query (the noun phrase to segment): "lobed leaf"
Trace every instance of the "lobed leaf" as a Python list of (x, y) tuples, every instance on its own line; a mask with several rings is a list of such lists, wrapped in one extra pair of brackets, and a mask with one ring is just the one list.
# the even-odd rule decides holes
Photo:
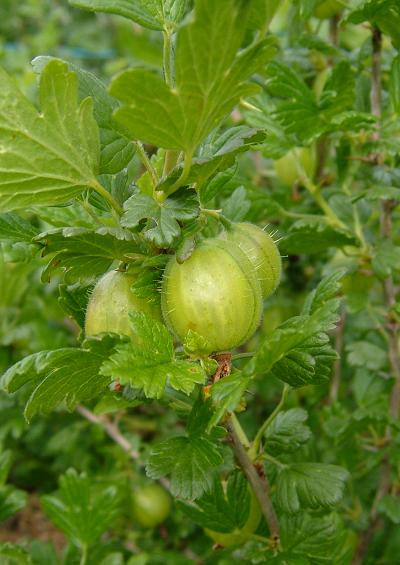
[(185, 190), (176, 193), (165, 200), (160, 202), (145, 194), (141, 193), (136, 193), (127, 200), (124, 206), (125, 212), (121, 219), (121, 225), (126, 227), (133, 228), (137, 227), (141, 220), (145, 219), (149, 219), (154, 222), (144, 228), (144, 237), (149, 241), (162, 248), (168, 247), (177, 239), (181, 232), (181, 228), (178, 222), (196, 218), (199, 214), (199, 207), (197, 197), (193, 192)]
[(1, 152), (0, 175), (0, 210), (5, 211), (24, 208), (34, 205), (53, 205), (67, 202), (88, 188), (97, 186), (96, 176), (99, 164), (99, 137), (98, 128), (93, 116), (91, 99), (87, 98), (78, 105), (77, 82), (76, 74), (69, 71), (67, 65), (57, 60), (51, 60), (42, 71), (40, 83), (40, 93), (41, 113), (20, 93), (15, 84), (5, 71), (0, 68), (0, 142)]
[(304, 424), (308, 417), (307, 413), (304, 409), (298, 408), (293, 408), (286, 411), (280, 412), (268, 427), (265, 433), (266, 443), (266, 451), (274, 455), (282, 453), (292, 453), (298, 449), (310, 439), (312, 434), (310, 428)]
[(304, 462), (292, 464), (279, 473), (277, 481), (277, 501), (282, 510), (288, 513), (293, 514), (305, 508), (315, 509), (326, 508), (331, 508), (338, 504), (342, 498), (345, 482), (349, 476), (347, 471), (341, 467), (334, 465)]
[(114, 261), (130, 262), (137, 256), (141, 257), (144, 250), (140, 243), (139, 238), (127, 230), (108, 228), (99, 228), (95, 231), (87, 228), (70, 228), (57, 228), (41, 234), (33, 240), (43, 245), (42, 256), (53, 255), (50, 261), (42, 273), (42, 280), (48, 281), (57, 270), (62, 270), (65, 282), (69, 284), (89, 279), (102, 274), (108, 270)]
[(78, 545), (82, 546), (94, 544), (100, 537), (113, 523), (118, 516), (119, 511), (118, 506), (119, 502), (116, 487), (112, 485), (102, 489), (94, 489), (86, 473), (79, 476), (75, 470), (69, 469), (60, 479), (60, 490), (58, 495), (46, 495), (41, 498), (41, 503), (50, 520)]
[[(211, 132), (242, 98), (254, 92), (256, 88), (248, 83), (248, 78), (268, 61), (274, 53), (274, 41), (270, 38), (263, 39), (238, 53), (245, 33), (245, 22), (249, 7), (245, 3), (228, 0), (216, 3), (211, 0), (197, 0), (194, 17), (179, 28), (176, 39), (175, 58), (175, 87), (170, 89), (159, 75), (144, 69), (130, 69), (117, 76), (112, 83), (110, 92), (124, 104), (115, 111), (115, 119), (133, 137), (164, 148), (182, 150), (191, 155), (202, 140)], [(202, 44), (202, 49), (193, 47)]]
[(155, 30), (160, 30), (167, 29), (176, 24), (181, 20), (189, 6), (189, 0), (68, 0), (72, 6), (93, 12), (102, 12), (114, 14), (125, 17), (147, 28)]
[(175, 359), (172, 339), (166, 327), (162, 324), (138, 312), (131, 312), (130, 317), (133, 337), (130, 342), (117, 345), (115, 353), (101, 366), (101, 374), (110, 377), (118, 375), (118, 379), (121, 384), (127, 384), (135, 388), (142, 389), (147, 398), (161, 398), (168, 383), (173, 389), (189, 394), (193, 391), (195, 385), (204, 383), (206, 376), (204, 371), (199, 364), (189, 361)]
[(123, 136), (112, 120), (112, 113), (118, 106), (118, 102), (109, 95), (105, 86), (97, 76), (73, 64), (54, 57), (42, 56), (36, 58), (31, 62), (35, 72), (40, 75), (46, 67), (49, 62), (56, 61), (67, 66), (68, 69), (76, 74), (78, 81), (78, 100), (81, 102), (90, 96), (93, 102), (93, 115), (99, 127), (101, 151), (100, 155), (99, 170), (99, 174), (115, 174), (122, 170), (129, 162), (132, 158), (135, 151), (134, 146), (130, 139)]
[(61, 404), (65, 404), (69, 410), (73, 409), (78, 402), (85, 401), (97, 396), (110, 382), (110, 378), (100, 373), (100, 368), (105, 359), (110, 355), (116, 343), (116, 337), (106, 336), (102, 338), (86, 340), (81, 349), (75, 348), (67, 348), (51, 351), (44, 351), (30, 355), (18, 362), (5, 372), (0, 381), (0, 387), (11, 394), (26, 384), (31, 384), (32, 390), (25, 407), (25, 417), (29, 422), (36, 413), (47, 413), (55, 409)]
[(175, 496), (187, 499), (196, 499), (211, 489), (216, 468), (222, 463), (223, 459), (218, 447), (208, 437), (200, 435), (192, 435), (187, 437), (183, 436), (175, 437), (156, 444), (151, 451), (146, 468), (146, 472), (149, 477), (155, 479), (170, 475), (171, 486), (171, 493)]

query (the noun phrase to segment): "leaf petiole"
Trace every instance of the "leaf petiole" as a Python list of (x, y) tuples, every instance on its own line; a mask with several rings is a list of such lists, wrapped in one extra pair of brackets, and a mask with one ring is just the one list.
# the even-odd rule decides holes
[(285, 384), (282, 393), (281, 398), (278, 404), (274, 410), (270, 415), (264, 422), (259, 429), (252, 444), (251, 451), (256, 455), (258, 452), (260, 447), (261, 441), (263, 437), (265, 432), (270, 425), (284, 406), (287, 396), (290, 390), (290, 386), (287, 384)]
[(95, 179), (90, 186), (107, 201), (110, 205), (117, 213), (120, 217), (123, 213), (123, 209), (108, 191), (96, 180)]

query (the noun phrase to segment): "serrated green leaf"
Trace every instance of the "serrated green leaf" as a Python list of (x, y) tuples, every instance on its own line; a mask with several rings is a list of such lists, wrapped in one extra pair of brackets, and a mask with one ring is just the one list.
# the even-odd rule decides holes
[(190, 394), (197, 383), (204, 383), (206, 376), (201, 366), (196, 363), (175, 358), (172, 339), (168, 331), (164, 325), (147, 317), (141, 313), (132, 313), (130, 315), (133, 337), (131, 342), (121, 344), (116, 347), (116, 351), (109, 359), (105, 361), (101, 369), (101, 374), (108, 376), (118, 375), (118, 379), (121, 384), (128, 384), (133, 387), (143, 389), (147, 398), (160, 398), (163, 394), (167, 383), (174, 389)]
[(251, 203), (247, 196), (247, 192), (244, 186), (238, 186), (232, 193), (222, 204), (222, 208), (225, 215), (228, 218), (232, 221), (237, 222), (242, 221), (251, 207)]
[(94, 12), (104, 12), (119, 15), (129, 19), (149, 29), (158, 30), (166, 29), (177, 24), (181, 20), (189, 6), (189, 0), (133, 0), (129, 1), (123, 0), (69, 0), (69, 3), (74, 7)]
[(57, 61), (68, 66), (68, 69), (76, 74), (78, 78), (78, 100), (81, 102), (88, 97), (91, 97), (93, 104), (93, 114), (99, 127), (101, 149), (99, 169), (99, 174), (115, 174), (122, 170), (129, 162), (132, 158), (135, 151), (133, 143), (119, 132), (112, 120), (112, 113), (118, 106), (117, 101), (110, 96), (107, 91), (105, 86), (99, 78), (93, 74), (73, 64), (54, 57), (41, 56), (36, 58), (32, 61), (32, 65), (36, 73), (40, 74), (50, 61)]
[(279, 506), (286, 512), (292, 514), (296, 513), (305, 508), (315, 509), (326, 508), (331, 508), (338, 504), (342, 498), (345, 482), (349, 476), (347, 471), (341, 467), (334, 465), (306, 462), (308, 463), (295, 463), (280, 472), (277, 481), (277, 491), (276, 496)]
[(44, 351), (28, 356), (8, 369), (1, 378), (0, 387), (10, 393), (14, 392), (27, 383), (33, 384), (33, 389), (28, 399), (25, 409), (25, 416), (28, 421), (38, 412), (45, 413), (50, 412), (64, 402), (70, 411), (81, 401), (85, 401), (94, 397), (107, 387), (110, 382), (110, 378), (100, 373), (100, 368), (105, 359), (110, 355), (117, 341), (116, 337), (107, 336), (102, 339), (98, 338), (85, 341), (82, 348), (67, 348), (51, 351)]
[(236, 409), (242, 398), (245, 391), (249, 384), (250, 378), (238, 371), (218, 381), (212, 385), (210, 392), (214, 407), (214, 413), (208, 425), (208, 430), (217, 425), (226, 412), (232, 412)]
[(283, 128), (286, 135), (295, 135), (300, 142), (308, 141), (329, 131), (355, 129), (355, 131), (371, 122), (370, 116), (360, 113), (352, 113), (354, 101), (354, 72), (350, 64), (346, 61), (341, 61), (335, 67), (325, 86), (319, 101), (317, 101), (315, 94), (306, 84), (302, 78), (291, 66), (280, 63), (271, 63), (268, 68), (267, 90), (273, 95), (282, 101), (277, 102), (273, 117)]
[(201, 357), (204, 356), (208, 356), (210, 349), (209, 344), (205, 337), (200, 335), (193, 330), (189, 329), (184, 341), (184, 349), (187, 354)]
[(127, 230), (110, 228), (98, 228), (96, 231), (84, 228), (62, 228), (48, 231), (36, 237), (34, 241), (43, 244), (42, 256), (54, 254), (52, 258), (42, 274), (42, 280), (47, 281), (61, 268), (65, 282), (69, 284), (90, 279), (107, 271), (114, 261), (130, 262), (134, 257), (142, 255), (144, 249), (141, 245), (138, 237)]
[[(0, 523), (8, 519), (14, 514), (18, 512), (24, 508), (26, 504), (27, 496), (25, 492), (16, 489), (10, 486), (4, 486), (0, 488)], [(0, 553), (1, 556), (1, 550)]]
[(53, 59), (46, 66), (41, 74), (40, 89), (41, 113), (20, 93), (14, 83), (4, 70), (0, 69), (0, 143), (2, 147), (0, 173), (0, 209), (4, 211), (23, 208), (33, 205), (52, 205), (66, 202), (89, 187), (96, 188), (99, 157), (99, 137), (98, 128), (92, 113), (92, 102), (88, 97), (77, 106), (77, 76), (68, 70), (67, 65)]
[(248, 27), (251, 29), (259, 29), (265, 32), (268, 28), (280, 4), (280, 0), (253, 0), (251, 3), (251, 7), (249, 16)]
[(373, 371), (378, 371), (383, 369), (388, 362), (387, 353), (383, 348), (371, 342), (365, 341), (353, 341), (347, 345), (346, 350), (348, 355), (347, 359), (350, 366), (357, 367), (366, 368)]
[(60, 479), (60, 490), (58, 495), (47, 495), (40, 498), (44, 510), (54, 524), (68, 535), (76, 545), (85, 546), (93, 544), (113, 523), (119, 514), (117, 490), (114, 485), (99, 489), (93, 487), (89, 478), (86, 474), (78, 475), (75, 470), (69, 469)]
[(199, 212), (199, 207), (197, 197), (193, 192), (187, 191), (179, 191), (162, 202), (158, 202), (148, 195), (140, 193), (136, 193), (127, 200), (124, 206), (125, 212), (121, 219), (121, 224), (126, 227), (133, 228), (137, 226), (142, 219), (150, 219), (155, 223), (155, 227), (150, 225), (144, 229), (144, 234), (145, 238), (159, 247), (169, 247), (180, 234), (181, 230), (178, 220), (183, 221), (192, 219), (198, 216)]
[[(294, 387), (298, 387), (307, 384), (318, 384), (330, 379), (332, 362), (337, 358), (337, 354), (331, 346), (327, 332), (334, 328), (339, 318), (338, 311), (340, 300), (334, 297), (338, 287), (337, 282), (339, 277), (343, 275), (343, 270), (335, 274), (322, 281), (310, 300), (303, 315), (291, 318), (276, 330), (261, 346), (254, 357), (245, 368), (246, 374), (260, 373), (265, 375), (269, 373)], [(311, 307), (315, 300), (315, 308)]]
[(310, 428), (304, 424), (308, 417), (307, 412), (300, 408), (295, 408), (282, 412), (280, 412), (268, 427), (265, 433), (266, 444), (265, 447), (266, 451), (274, 455), (282, 453), (292, 453), (298, 449), (309, 440), (312, 434)]
[(269, 373), (294, 387), (299, 387), (308, 384), (319, 384), (329, 380), (331, 373), (331, 366), (337, 355), (330, 345), (328, 336), (323, 332), (315, 331), (315, 324), (311, 318), (300, 317), (292, 319), (274, 333), (262, 346), (255, 356), (250, 365), (257, 372), (264, 374)]
[(0, 214), (0, 240), (4, 240), (14, 242), (24, 242), (29, 244), (32, 243), (32, 239), (37, 235), (37, 229), (28, 221), (22, 218), (17, 214), (14, 213)]
[(348, 245), (354, 245), (357, 241), (352, 233), (338, 228), (334, 228), (322, 220), (315, 220), (315, 221), (305, 220), (299, 220), (292, 224), (284, 240), (281, 245), (288, 253), (293, 253), (310, 254), (319, 253), (331, 247), (342, 247)]
[[(216, 3), (212, 0), (197, 0), (195, 10), (195, 17), (179, 28), (176, 39), (175, 60), (175, 88), (169, 88), (159, 75), (143, 69), (130, 69), (117, 76), (111, 84), (111, 94), (123, 102), (123, 106), (115, 112), (115, 118), (133, 138), (142, 140), (164, 148), (182, 150), (191, 155), (202, 140), (211, 132), (242, 98), (254, 92), (256, 85), (249, 85), (248, 78), (268, 61), (274, 53), (274, 41), (270, 38), (263, 39), (238, 53), (245, 33), (244, 21), (249, 7), (232, 0)], [(201, 49), (193, 48), (193, 45), (202, 45)]]
[(387, 240), (381, 240), (374, 251), (374, 255), (372, 259), (372, 267), (377, 276), (382, 280), (392, 275), (393, 271), (400, 271), (400, 248), (391, 241)]
[(204, 528), (208, 528), (214, 531), (225, 533), (229, 533), (239, 529), (244, 526), (249, 515), (250, 509), (250, 494), (247, 481), (241, 473), (236, 472), (229, 477), (225, 492), (219, 478), (214, 481), (213, 489), (204, 495), (196, 501), (196, 505), (180, 502), (178, 502), (178, 507), (197, 524)]
[(339, 565), (335, 558), (335, 554), (338, 548), (342, 548), (344, 544), (344, 533), (342, 525), (336, 514), (320, 515), (312, 515), (304, 513), (299, 513), (295, 515), (282, 514), (280, 517), (281, 535), (281, 542), (284, 549), (292, 554), (296, 557), (306, 558), (311, 565)]
[(319, 101), (320, 111), (324, 120), (328, 121), (334, 117), (342, 113), (352, 109), (354, 103), (355, 93), (355, 77), (353, 69), (348, 61), (340, 61), (334, 68), (325, 85)]
[[(215, 140), (212, 141), (204, 147), (199, 156), (193, 159), (189, 174), (185, 182), (188, 184), (198, 183), (200, 187), (210, 176), (214, 177), (217, 173), (225, 170), (232, 166), (237, 155), (248, 150), (253, 146), (262, 142), (265, 138), (265, 132), (244, 126), (237, 126), (227, 130)], [(162, 180), (157, 188), (168, 193), (168, 189), (176, 183), (183, 171), (183, 163), (172, 170), (168, 177)]]
[(8, 542), (4, 543), (0, 543), (0, 556), (6, 560), (6, 565), (32, 565), (32, 561), (31, 557), (25, 549), (18, 545)]
[(398, 47), (400, 43), (400, 7), (397, 0), (366, 0), (348, 15), (347, 20), (352, 23), (357, 24), (367, 21), (378, 28), (391, 37), (396, 47)]
[(59, 295), (58, 302), (65, 313), (75, 320), (81, 329), (84, 329), (85, 321), (86, 309), (91, 291), (93, 287), (90, 285), (82, 286), (78, 284), (68, 286), (68, 285), (63, 284), (59, 286)]
[(392, 495), (385, 495), (379, 503), (378, 509), (380, 513), (384, 514), (396, 525), (400, 524), (400, 509), (399, 500), (398, 496)]
[(194, 435), (187, 437), (181, 436), (172, 438), (162, 442), (153, 447), (146, 468), (146, 472), (149, 477), (155, 479), (170, 475), (171, 485), (171, 493), (175, 496), (187, 499), (196, 499), (211, 489), (216, 468), (222, 463), (223, 459), (217, 445), (205, 436)]
[(317, 310), (333, 303), (331, 301), (339, 294), (341, 287), (341, 280), (346, 272), (344, 269), (339, 269), (323, 279), (315, 289), (309, 293), (303, 307), (302, 314), (314, 314)]

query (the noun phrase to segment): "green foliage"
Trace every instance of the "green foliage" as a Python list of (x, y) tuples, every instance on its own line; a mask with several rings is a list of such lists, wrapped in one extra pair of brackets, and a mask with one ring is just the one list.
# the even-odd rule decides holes
[(23, 208), (33, 204), (38, 205), (52, 205), (66, 202), (87, 188), (96, 184), (96, 176), (99, 160), (99, 148), (98, 127), (93, 117), (91, 98), (86, 98), (78, 107), (77, 98), (77, 76), (69, 71), (66, 65), (58, 61), (50, 61), (42, 73), (40, 87), (41, 115), (35, 108), (18, 90), (10, 77), (1, 69), (0, 116), (2, 155), (0, 194), (0, 209), (4, 211)]
[(118, 506), (117, 489), (113, 486), (101, 489), (93, 488), (88, 477), (83, 474), (79, 475), (71, 468), (67, 473), (60, 478), (60, 489), (58, 495), (47, 495), (42, 498), (42, 505), (47, 515), (61, 530), (65, 532), (74, 543), (83, 547), (87, 547), (95, 543), (118, 516)]
[[(7, 565), (163, 565), (259, 563), (289, 565), (349, 565), (354, 561), (394, 565), (400, 553), (398, 485), (399, 452), (400, 244), (399, 232), (400, 172), (400, 10), (398, 1), (274, 0), (71, 0), (67, 2), (3, 0), (0, 7), (0, 482), (0, 539), (16, 539), (0, 545), (0, 563)], [(128, 335), (102, 334), (85, 340), (84, 329), (89, 296), (97, 281), (112, 269), (132, 275), (125, 291), (157, 311), (161, 301), (166, 266), (174, 255), (179, 265), (190, 260), (193, 252), (211, 238), (220, 239), (233, 222), (248, 222), (267, 229), (282, 255), (281, 285), (265, 302), (259, 328), (239, 349), (222, 351), (223, 335), (199, 335), (197, 323), (205, 314), (196, 310), (198, 294), (209, 295), (209, 284), (232, 286), (233, 273), (204, 264), (173, 308), (178, 320), (183, 297), (188, 331), (179, 344), (160, 314), (156, 322), (140, 311), (121, 310), (115, 293), (109, 292), (101, 306), (103, 317), (130, 318)], [(176, 500), (162, 524), (147, 528), (132, 508), (132, 494), (143, 488), (158, 490), (157, 480)], [(232, 313), (253, 297), (236, 292), (229, 299)], [(208, 312), (209, 330), (218, 328), (217, 310)], [(46, 529), (46, 543), (28, 523)], [(235, 247), (238, 269), (249, 269)]]
[(168, 247), (173, 243), (180, 234), (181, 230), (178, 221), (190, 220), (194, 218), (198, 215), (198, 203), (194, 194), (180, 194), (178, 193), (164, 201), (158, 202), (148, 195), (140, 193), (136, 193), (127, 200), (125, 204), (125, 212), (121, 220), (121, 224), (125, 227), (134, 228), (144, 219), (152, 219), (156, 227), (149, 227), (145, 230), (144, 234), (147, 240), (161, 248)]
[(64, 276), (66, 284), (87, 280), (106, 272), (115, 260), (128, 262), (142, 255), (143, 247), (131, 232), (121, 229), (101, 227), (95, 230), (84, 228), (60, 228), (45, 232), (36, 237), (34, 241), (43, 245), (42, 256), (52, 255), (50, 262), (42, 272), (42, 281), (48, 281), (60, 268)]
[(101, 374), (99, 370), (103, 362), (110, 354), (117, 341), (109, 336), (102, 339), (88, 339), (80, 349), (74, 348), (68, 348), (32, 354), (14, 365), (2, 376), (1, 387), (11, 393), (29, 383), (33, 389), (30, 395), (25, 408), (25, 416), (28, 421), (38, 412), (49, 412), (64, 402), (70, 411), (75, 407), (78, 402), (90, 399), (106, 388), (111, 380), (108, 376)]
[(187, 499), (195, 499), (199, 497), (206, 491), (210, 490), (213, 480), (215, 470), (223, 461), (218, 447), (204, 435), (191, 434), (187, 437), (180, 436), (169, 439), (154, 446), (151, 452), (146, 470), (149, 477), (155, 479), (169, 475), (171, 479), (171, 493), (175, 496)]
[(332, 508), (341, 500), (343, 493), (344, 482), (348, 477), (347, 471), (340, 467), (332, 465), (313, 463), (296, 463), (282, 470), (279, 474), (277, 484), (277, 501), (280, 507), (286, 512), (293, 514), (305, 508), (317, 509), (324, 508)]
[(101, 374), (110, 377), (117, 375), (120, 384), (128, 384), (132, 387), (142, 390), (147, 398), (160, 398), (163, 394), (167, 383), (176, 390), (189, 394), (193, 391), (196, 383), (204, 383), (205, 375), (200, 365), (189, 361), (176, 359), (174, 352), (172, 339), (164, 325), (151, 319), (143, 313), (131, 312), (130, 317), (132, 331), (134, 336), (133, 340), (116, 346), (116, 350), (101, 367)]
[(231, 475), (227, 484), (225, 493), (223, 486), (219, 480), (215, 481), (212, 490), (196, 501), (196, 505), (181, 502), (179, 506), (188, 516), (203, 527), (219, 532), (228, 533), (243, 527), (248, 519), (250, 510), (250, 497), (246, 480), (241, 473), (236, 473)]
[(268, 448), (268, 452), (272, 454), (289, 453), (294, 452), (310, 439), (311, 435), (311, 431), (309, 427), (303, 423), (309, 418), (307, 413), (304, 409), (298, 408), (292, 408), (292, 409), (278, 413), (276, 417), (268, 427), (266, 431), (265, 436)]
[(150, 2), (143, 0), (138, 0), (128, 3), (123, 0), (70, 0), (71, 5), (75, 7), (91, 11), (111, 13), (123, 16), (147, 28), (158, 30), (167, 29), (179, 22), (182, 18), (188, 6), (188, 0), (151, 0)]
[[(261, 40), (238, 54), (245, 30), (243, 23), (247, 11), (240, 2), (229, 1), (216, 4), (207, 0), (201, 0), (196, 3), (195, 19), (180, 27), (177, 34), (175, 57), (176, 74), (175, 78), (176, 84), (173, 91), (159, 75), (144, 69), (132, 69), (124, 72), (113, 81), (110, 92), (124, 104), (115, 113), (115, 118), (133, 137), (169, 149), (180, 149), (191, 155), (199, 144), (232, 109), (241, 98), (254, 92), (254, 85), (248, 84), (247, 79), (270, 59), (274, 53), (273, 42), (269, 39)], [(201, 45), (202, 49), (193, 49), (192, 45)]]
[(270, 374), (294, 387), (320, 383), (329, 379), (332, 362), (336, 358), (336, 354), (331, 346), (327, 332), (333, 329), (338, 319), (337, 311), (339, 306), (339, 300), (335, 297), (339, 287), (338, 280), (344, 274), (339, 272), (322, 281), (314, 292), (303, 310), (302, 315), (289, 320), (273, 334), (272, 338), (264, 342), (249, 365), (247, 371), (265, 374)]

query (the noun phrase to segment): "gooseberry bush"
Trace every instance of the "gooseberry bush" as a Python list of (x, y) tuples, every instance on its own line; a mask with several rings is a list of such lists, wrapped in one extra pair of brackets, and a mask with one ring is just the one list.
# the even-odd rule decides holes
[(11, 74), (0, 68), (0, 305), (1, 311), (0, 520), (9, 520), (27, 505), (27, 491), (38, 488), (42, 510), (66, 538), (58, 554), (50, 544), (25, 540), (0, 545), (1, 563), (91, 565), (267, 563), (293, 565), (397, 564), (400, 553), (400, 364), (399, 347), (400, 55), (400, 5), (397, 0), (148, 0), (69, 0), (71, 11), (84, 10), (86, 23), (114, 26), (124, 47), (135, 34), (146, 52), (93, 71), (75, 61), (46, 53), (32, 59), (38, 89), (23, 94)]

